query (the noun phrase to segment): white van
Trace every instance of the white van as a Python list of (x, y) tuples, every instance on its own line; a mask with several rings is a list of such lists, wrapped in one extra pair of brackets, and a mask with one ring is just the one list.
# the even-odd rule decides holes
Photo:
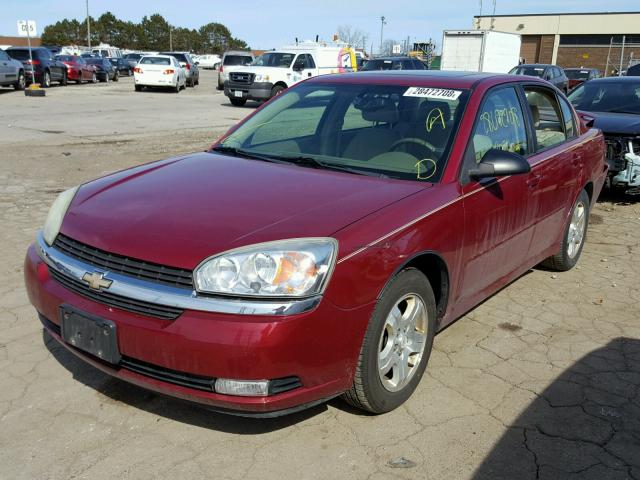
[(123, 56), (121, 51), (118, 47), (113, 47), (108, 44), (101, 43), (98, 47), (92, 48), (91, 53), (99, 55), (106, 58), (120, 58)]
[(256, 59), (252, 65), (236, 69), (228, 74), (228, 78), (224, 83), (224, 92), (234, 106), (242, 106), (249, 100), (263, 101), (277, 95), (287, 88), (305, 79), (318, 75), (334, 73), (350, 72), (356, 70), (356, 57), (354, 49), (346, 45), (330, 44), (319, 42), (303, 42), (293, 45), (286, 46), (280, 49), (266, 52)]

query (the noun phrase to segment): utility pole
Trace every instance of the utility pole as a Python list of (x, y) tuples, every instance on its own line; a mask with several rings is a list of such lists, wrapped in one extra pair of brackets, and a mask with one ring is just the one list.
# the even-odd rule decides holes
[(621, 50), (620, 57), (620, 64), (618, 74), (618, 76), (622, 76), (623, 64), (626, 35), (623, 35), (622, 40)]
[(172, 28), (173, 27), (169, 26), (169, 50), (172, 51), (173, 51), (172, 42)]
[(381, 21), (381, 30), (380, 49), (380, 53), (382, 56), (383, 44), (383, 31), (384, 25), (387, 23), (384, 15), (380, 17)]
[(89, 49), (91, 48), (90, 29), (89, 9), (89, 0), (86, 0), (86, 13), (87, 33), (87, 42)]

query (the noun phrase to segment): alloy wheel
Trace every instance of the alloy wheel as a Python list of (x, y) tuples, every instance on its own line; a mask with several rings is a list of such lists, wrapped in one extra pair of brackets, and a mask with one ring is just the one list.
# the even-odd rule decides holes
[(587, 213), (585, 204), (583, 202), (579, 201), (576, 205), (573, 212), (567, 235), (568, 235), (567, 242), (567, 255), (573, 259), (580, 250), (584, 238), (586, 223), (586, 217)]

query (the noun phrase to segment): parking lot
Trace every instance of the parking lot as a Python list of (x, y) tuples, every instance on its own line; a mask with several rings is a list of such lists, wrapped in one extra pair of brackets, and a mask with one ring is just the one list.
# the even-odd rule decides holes
[(640, 202), (607, 193), (593, 210), (587, 243), (578, 267), (564, 274), (534, 268), (438, 335), (427, 371), (416, 392), (403, 407), (382, 416), (367, 416), (336, 400), (294, 415), (265, 420), (227, 416), (154, 394), (112, 378), (83, 363), (45, 334), (25, 291), (22, 276), (23, 257), (57, 192), (109, 172), (180, 153), (204, 150), (214, 139), (256, 107), (253, 103), (241, 108), (231, 106), (223, 94), (215, 90), (216, 72), (202, 70), (200, 85), (177, 94), (166, 92), (135, 92), (131, 76), (114, 83), (49, 88), (45, 98), (29, 98), (11, 89), (0, 89), (0, 152), (0, 204), (2, 208), (0, 307), (0, 479), (130, 478), (303, 479), (365, 478), (476, 479), (640, 479), (640, 325), (638, 321), (640, 256)]

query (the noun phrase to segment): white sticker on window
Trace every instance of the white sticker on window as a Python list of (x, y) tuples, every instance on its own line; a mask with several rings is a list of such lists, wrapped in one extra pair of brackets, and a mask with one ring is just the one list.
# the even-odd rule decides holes
[(419, 87), (409, 87), (402, 96), (418, 97), (431, 98), (449, 100), (457, 100), (460, 95), (461, 95), (462, 91), (458, 90), (444, 89), (439, 88)]

